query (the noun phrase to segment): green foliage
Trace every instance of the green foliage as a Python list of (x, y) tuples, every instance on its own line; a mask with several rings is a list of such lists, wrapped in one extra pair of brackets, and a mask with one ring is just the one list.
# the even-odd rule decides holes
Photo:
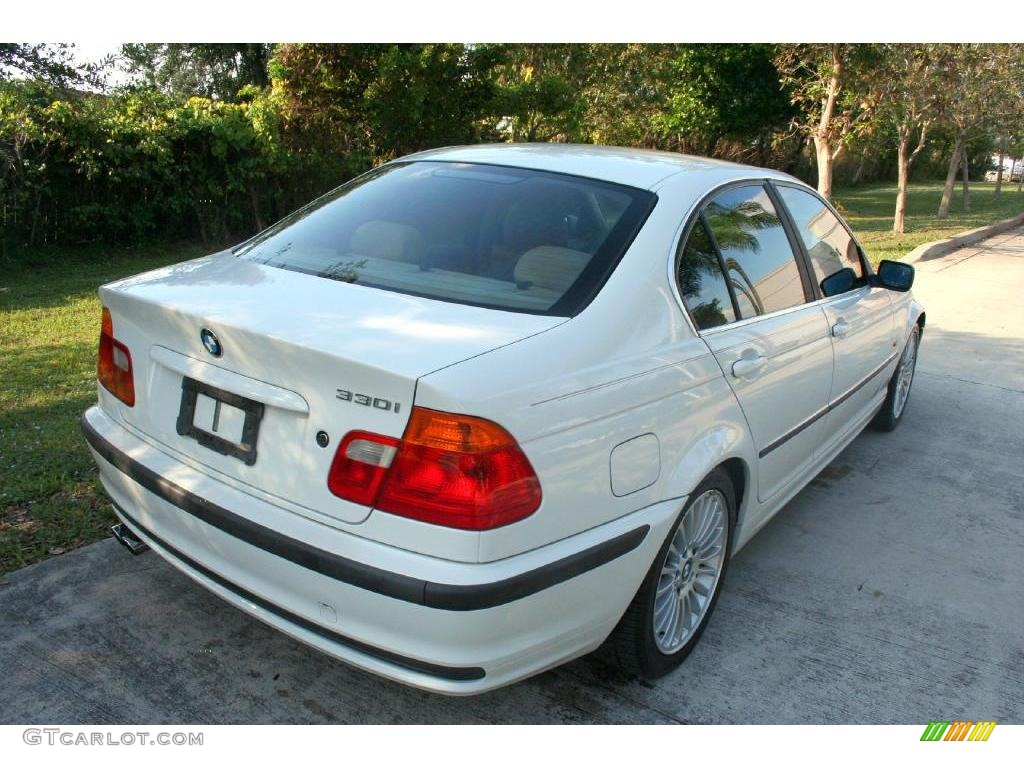
[[(807, 178), (822, 157), (840, 158), (837, 182), (892, 177), (898, 125), (908, 126), (913, 149), (924, 119), (904, 112), (922, 96), (918, 80), (886, 69), (886, 46), (842, 44), (351, 44), (179, 43), (124, 45), (121, 54), (135, 76), (134, 85), (110, 92), (96, 86), (96, 68), (75, 67), (70, 46), (0, 44), (0, 243), (5, 254), (24, 245), (129, 242), (187, 238), (214, 244), (245, 238), (305, 202), (384, 160), (437, 146), (485, 141), (560, 141), (638, 146), (709, 155), (787, 170)], [(942, 173), (958, 137), (967, 141), (972, 173), (983, 173), (996, 138), (1007, 135), (1012, 150), (1021, 135), (1023, 61), (1020, 46), (929, 46), (949, 60), (926, 80), (942, 107), (929, 110), (928, 141), (914, 167), (918, 178)], [(888, 46), (915, 55), (919, 46)], [(829, 151), (808, 152), (812, 141)]]
[(593, 50), (591, 46), (567, 44), (533, 44), (517, 45), (505, 44), (491, 47), (495, 60), (494, 76), (497, 88), (492, 111), (497, 120), (496, 129), (512, 142), (555, 141), (585, 141), (583, 128), (588, 106), (586, 91), (593, 73)]
[(161, 237), (183, 237), (218, 243), (249, 234), (295, 205), (290, 195), (280, 193), (308, 171), (301, 156), (292, 156), (281, 142), (279, 115), (261, 94), (244, 103), (229, 103), (194, 97), (182, 103), (152, 90), (130, 90), (109, 96), (65, 92), (31, 81), (0, 82), (0, 192), (6, 248), (22, 244), (138, 241)]
[(494, 85), (488, 75), (492, 58), (490, 51), (449, 44), (389, 45), (377, 60), (374, 76), (363, 93), (363, 101), (373, 155), (379, 159), (434, 147), (480, 141), (480, 134), (476, 122), (488, 109), (494, 95)]
[(73, 64), (73, 47), (69, 44), (56, 44), (0, 43), (0, 75), (16, 74), (33, 79), (60, 85), (82, 82), (84, 76)]
[(433, 147), (481, 140), (481, 118), (488, 114), (495, 90), (490, 74), (495, 57), (493, 49), (452, 44), (366, 45), (344, 44), (289, 44), (278, 46), (270, 65), (272, 97), (284, 120), (289, 140), (294, 148), (323, 155), (334, 153), (347, 157), (350, 174), (395, 156)]
[(786, 125), (792, 116), (792, 108), (787, 94), (781, 86), (778, 73), (772, 60), (774, 46), (766, 45), (701, 44), (680, 46), (670, 60), (671, 80), (669, 88), (668, 108), (656, 116), (655, 123), (667, 134), (683, 134), (690, 144), (710, 155), (721, 138), (730, 138), (742, 141), (752, 141)]
[(259, 90), (269, 85), (267, 67), (274, 45), (265, 43), (173, 43), (169, 44), (126, 44), (122, 46), (121, 54), (129, 72), (135, 75), (145, 87), (158, 90), (179, 99), (200, 96), (231, 101), (237, 100), (242, 89), (251, 86)]

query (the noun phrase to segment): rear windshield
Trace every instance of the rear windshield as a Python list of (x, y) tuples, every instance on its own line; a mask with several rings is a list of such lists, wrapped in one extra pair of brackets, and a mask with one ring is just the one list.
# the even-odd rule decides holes
[(573, 176), (490, 165), (437, 162), (416, 162), (384, 166), (340, 187), (278, 223), (235, 251), (240, 258), (333, 279), (441, 300), (522, 312), (568, 316), (578, 313), (599, 290), (630, 243), (654, 203), (654, 195), (641, 190)]

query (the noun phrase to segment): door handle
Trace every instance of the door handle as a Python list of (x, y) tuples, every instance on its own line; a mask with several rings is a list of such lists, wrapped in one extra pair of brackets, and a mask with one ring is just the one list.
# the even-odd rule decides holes
[(841, 317), (832, 327), (832, 335), (837, 338), (843, 339), (848, 335), (850, 328), (849, 324)]
[(733, 363), (731, 370), (734, 377), (750, 381), (758, 377), (768, 362), (766, 357), (755, 353), (753, 356), (744, 356)]

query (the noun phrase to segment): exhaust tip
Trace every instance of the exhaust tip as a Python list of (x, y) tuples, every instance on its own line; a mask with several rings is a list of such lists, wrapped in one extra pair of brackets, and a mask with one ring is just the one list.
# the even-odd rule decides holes
[(149, 546), (136, 536), (134, 532), (123, 523), (119, 523), (111, 527), (112, 534), (117, 541), (127, 548), (132, 555), (138, 555), (148, 550)]

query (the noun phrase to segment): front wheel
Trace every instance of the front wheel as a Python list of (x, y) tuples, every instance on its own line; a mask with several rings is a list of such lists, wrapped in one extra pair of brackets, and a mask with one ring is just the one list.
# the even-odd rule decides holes
[(678, 666), (693, 649), (705, 628), (719, 596), (729, 559), (735, 521), (735, 496), (731, 479), (725, 471), (717, 468), (696, 488), (667, 537), (636, 595), (613, 634), (611, 642), (618, 664), (626, 671), (648, 679), (663, 676)]
[(888, 432), (894, 430), (900, 422), (905, 411), (915, 373), (917, 356), (920, 339), (920, 327), (915, 324), (893, 375), (889, 383), (887, 396), (879, 412), (872, 423), (877, 430)]

